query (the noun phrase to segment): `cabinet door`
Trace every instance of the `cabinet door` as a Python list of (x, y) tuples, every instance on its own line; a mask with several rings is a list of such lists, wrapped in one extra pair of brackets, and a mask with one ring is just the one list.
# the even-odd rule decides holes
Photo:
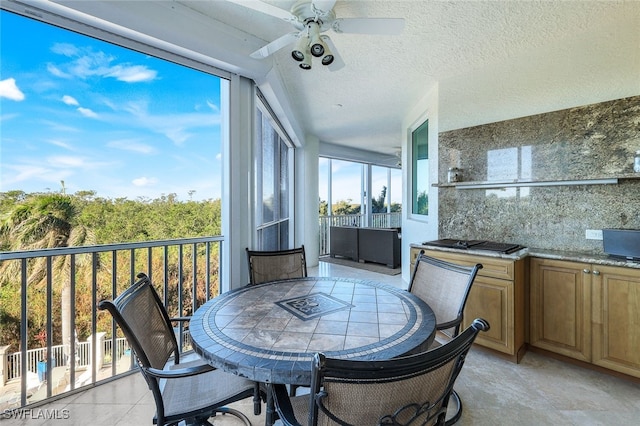
[(464, 318), (463, 323), (467, 328), (475, 318), (482, 318), (488, 321), (490, 328), (487, 332), (479, 333), (474, 343), (511, 355), (515, 355), (514, 328), (514, 282), (477, 275), (468, 297), (463, 314)]
[(628, 268), (601, 266), (593, 266), (593, 363), (606, 368), (634, 376), (640, 378), (640, 270)]
[(532, 258), (530, 265), (531, 270), (530, 293), (530, 344), (534, 346), (570, 357), (585, 361), (591, 361), (590, 297), (591, 273), (591, 265), (571, 262)]

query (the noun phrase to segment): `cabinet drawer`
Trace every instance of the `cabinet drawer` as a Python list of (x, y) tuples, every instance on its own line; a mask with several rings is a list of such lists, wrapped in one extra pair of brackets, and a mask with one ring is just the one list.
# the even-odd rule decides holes
[[(478, 275), (488, 277), (507, 280), (511, 281), (514, 280), (514, 261), (503, 259), (483, 256), (462, 254), (430, 250), (425, 250), (426, 255), (436, 258), (467, 266), (471, 266), (480, 263), (484, 266), (478, 271)], [(412, 255), (412, 262), (415, 263), (415, 259)], [(416, 250), (416, 257), (420, 250)]]

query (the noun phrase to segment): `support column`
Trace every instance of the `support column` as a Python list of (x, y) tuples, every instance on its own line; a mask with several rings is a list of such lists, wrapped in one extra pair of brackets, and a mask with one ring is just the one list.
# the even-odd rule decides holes
[(11, 345), (6, 345), (4, 346), (0, 346), (0, 388), (4, 386), (8, 380), (8, 350)]

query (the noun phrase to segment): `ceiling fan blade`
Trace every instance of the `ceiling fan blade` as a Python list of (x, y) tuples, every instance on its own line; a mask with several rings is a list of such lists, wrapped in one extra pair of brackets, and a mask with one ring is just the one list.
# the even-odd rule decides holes
[(331, 39), (327, 36), (322, 35), (321, 38), (324, 41), (331, 52), (333, 54), (334, 58), (333, 62), (326, 67), (333, 72), (337, 71), (343, 68), (345, 64), (338, 52), (334, 44)]
[(298, 19), (288, 11), (264, 2), (259, 0), (226, 0), (228, 1), (242, 6), (262, 13), (282, 19), (286, 21), (297, 21)]
[(273, 41), (261, 48), (251, 54), (250, 57), (257, 59), (261, 59), (265, 58), (279, 50), (291, 44), (297, 40), (299, 36), (299, 32), (292, 32), (284, 35)]
[(332, 10), (336, 2), (336, 0), (312, 0), (312, 10), (315, 10), (323, 16), (325, 15)]
[(401, 34), (404, 28), (405, 22), (403, 18), (345, 18), (343, 19), (336, 19), (332, 25), (332, 29), (338, 33), (372, 34), (395, 35)]

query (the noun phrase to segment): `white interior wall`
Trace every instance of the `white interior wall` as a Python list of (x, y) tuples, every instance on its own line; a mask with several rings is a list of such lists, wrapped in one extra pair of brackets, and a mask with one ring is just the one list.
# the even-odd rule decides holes
[[(438, 233), (438, 189), (430, 185), (437, 182), (438, 170), (438, 86), (434, 85), (427, 93), (415, 106), (403, 121), (404, 138), (402, 147), (403, 181), (403, 191), (402, 202), (403, 206), (402, 219), (402, 277), (405, 282), (410, 282), (410, 244), (428, 240), (437, 239)], [(416, 128), (427, 119), (429, 120), (428, 132), (429, 176), (429, 190), (428, 194), (429, 212), (428, 216), (411, 215), (412, 203), (412, 190), (411, 136), (412, 130)]]
[(226, 237), (223, 245), (221, 267), (221, 292), (246, 285), (249, 281), (245, 249), (252, 246), (255, 227), (254, 202), (255, 198), (254, 177), (255, 170), (253, 166), (254, 157), (255, 87), (251, 80), (234, 75), (231, 80), (229, 113), (230, 117), (229, 143), (223, 144), (223, 158), (228, 158), (223, 173), (223, 185), (222, 232)]
[(307, 136), (302, 147), (296, 150), (295, 183), (295, 237), (296, 247), (304, 243), (307, 266), (314, 266), (318, 265), (319, 249), (319, 224), (318, 220), (319, 210), (319, 138), (312, 136)]

